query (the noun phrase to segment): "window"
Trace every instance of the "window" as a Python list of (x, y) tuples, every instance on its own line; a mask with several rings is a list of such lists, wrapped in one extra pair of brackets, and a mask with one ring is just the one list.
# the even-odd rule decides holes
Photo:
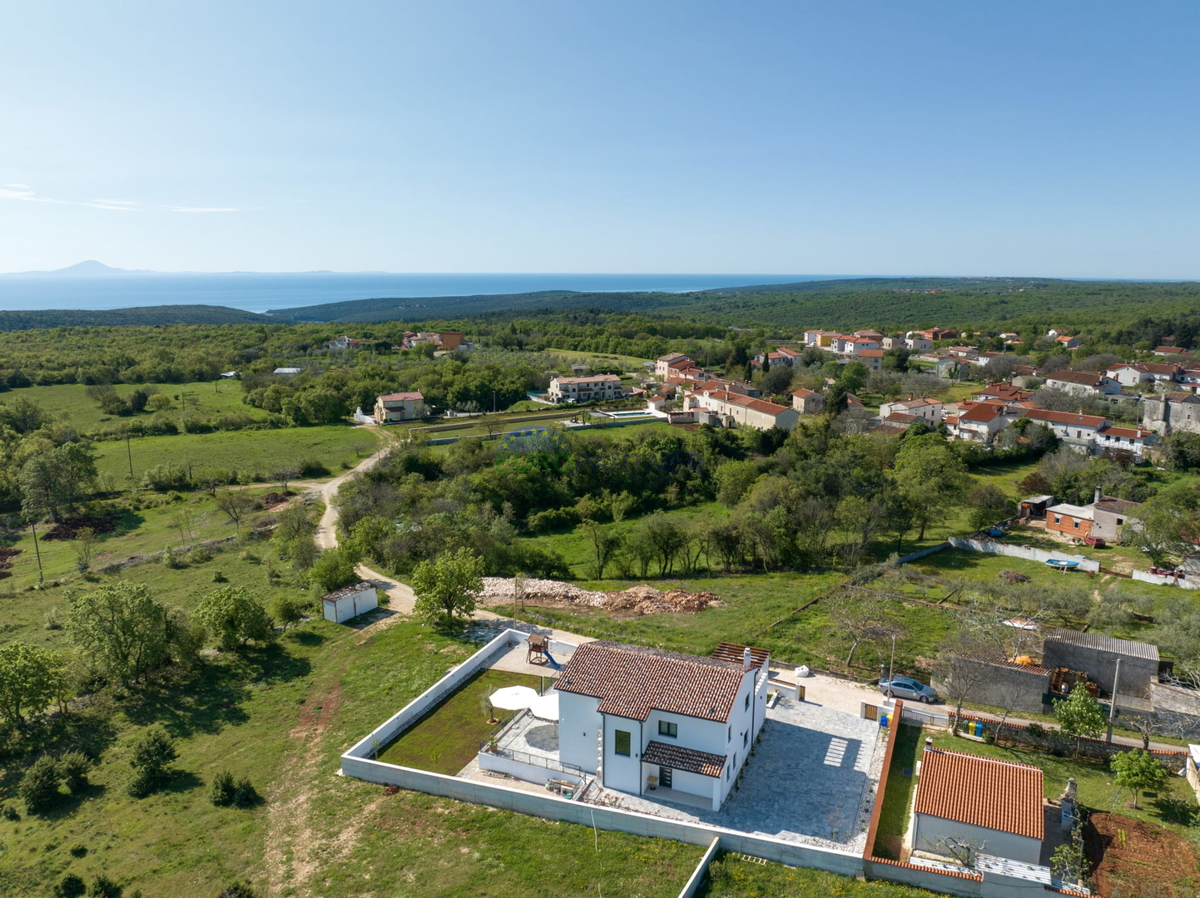
[(732, 737), (732, 729), (731, 725), (728, 727), (727, 742), (731, 741)]
[(1124, 521), (1123, 519), (1118, 517), (1116, 521), (1117, 525), (1123, 525)]
[(631, 753), (631, 735), (629, 731), (615, 730), (615, 754), (628, 757)]
[(1075, 529), (1079, 529), (1080, 525), (1080, 521), (1078, 519), (1074, 519), (1076, 520), (1073, 520), (1073, 528)]
[(678, 736), (678, 727), (677, 723), (663, 720), (659, 720), (658, 729), (659, 735), (675, 738)]
[(743, 746), (746, 747), (748, 746), (748, 738), (749, 732), (748, 730), (743, 733)]
[(1062, 520), (1060, 515), (1055, 515), (1055, 519), (1054, 523), (1057, 525), (1061, 525)]
[(750, 697), (749, 693), (748, 693), (745, 698), (745, 709), (748, 710), (750, 706)]

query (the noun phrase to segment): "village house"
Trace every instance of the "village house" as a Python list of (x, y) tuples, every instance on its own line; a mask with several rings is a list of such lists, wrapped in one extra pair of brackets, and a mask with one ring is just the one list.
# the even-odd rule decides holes
[(1060, 348), (1067, 350), (1072, 350), (1082, 345), (1082, 340), (1078, 337), (1063, 335), (1058, 335), (1053, 338)]
[(1103, 417), (1073, 413), (1053, 411), (1042, 409), (1025, 409), (1023, 416), (1049, 427), (1055, 435), (1069, 445), (1089, 453), (1093, 451), (1096, 435), (1110, 423)]
[(375, 404), (373, 416), (376, 422), (381, 425), (423, 417), (427, 412), (422, 393), (418, 391), (409, 391), (382, 395), (378, 396)]
[(731, 790), (765, 719), (769, 652), (723, 643), (709, 658), (608, 641), (581, 644), (562, 670), (554, 686), (559, 696), (559, 760), (595, 775), (603, 787), (636, 795), (651, 791), (669, 801), (675, 792), (704, 802), (718, 811)]
[[(764, 430), (778, 427), (788, 430), (793, 429), (799, 418), (799, 411), (771, 402), (723, 390), (708, 392), (695, 392), (687, 394), (684, 411), (706, 411), (716, 418), (714, 422), (726, 427), (738, 425)], [(697, 420), (701, 420), (701, 416), (697, 414)]]
[(932, 341), (926, 337), (916, 334), (908, 334), (905, 339), (905, 346), (910, 350), (916, 352), (923, 352), (932, 349)]
[(775, 350), (765, 353), (761, 353), (752, 360), (752, 367), (761, 367), (765, 362), (770, 366), (774, 366), (778, 364), (783, 364), (790, 367), (801, 355), (801, 353), (793, 349), (786, 347), (780, 347)]
[(877, 350), (881, 349), (879, 339), (868, 337), (853, 336), (842, 341), (842, 353), (853, 359), (859, 357), (864, 351)]
[(805, 345), (808, 347), (822, 349), (831, 349), (835, 339), (841, 336), (838, 332), (819, 330), (809, 330), (804, 333)]
[(1106, 396), (1120, 394), (1122, 385), (1104, 373), (1076, 371), (1069, 369), (1062, 369), (1046, 375), (1045, 386), (1079, 396)]
[(601, 374), (576, 377), (555, 377), (551, 379), (547, 396), (548, 401), (556, 404), (614, 400), (624, 397), (619, 376), (611, 374)]
[(666, 378), (673, 372), (696, 367), (696, 363), (689, 357), (680, 353), (670, 353), (658, 358), (655, 362), (655, 375), (660, 378)]
[(1163, 437), (1177, 432), (1200, 433), (1200, 395), (1183, 391), (1174, 391), (1161, 394), (1148, 395), (1143, 402), (1143, 414), (1142, 423), (1144, 428), (1157, 431)]
[(947, 429), (954, 438), (991, 445), (996, 435), (1014, 420), (1007, 415), (1003, 404), (992, 402), (965, 402), (959, 404), (959, 412), (952, 423), (947, 418)]
[(953, 329), (936, 327), (926, 329), (908, 332), (907, 337), (920, 337), (931, 342), (936, 342), (942, 340), (952, 339), (959, 336), (959, 332)]
[(1157, 440), (1157, 435), (1142, 428), (1129, 428), (1110, 425), (1106, 425), (1096, 433), (1094, 449), (1097, 455), (1109, 450), (1130, 452), (1137, 461), (1141, 461), (1145, 455), (1146, 449), (1154, 444)]
[(1155, 348), (1153, 352), (1156, 356), (1165, 357), (1185, 357), (1191, 354), (1187, 350), (1180, 347), (1166, 345), (1162, 345)]
[(1162, 363), (1134, 363), (1109, 367), (1106, 374), (1124, 387), (1135, 387), (1145, 382), (1168, 383), (1178, 380), (1183, 369), (1178, 365)]
[(802, 414), (820, 414), (824, 409), (825, 401), (823, 395), (815, 391), (803, 388), (792, 392), (792, 404), (794, 409)]
[(1046, 528), (1048, 532), (1055, 533), (1072, 539), (1085, 540), (1092, 538), (1115, 544), (1119, 540), (1123, 528), (1128, 525), (1139, 526), (1136, 515), (1141, 503), (1110, 497), (1102, 497), (1098, 488), (1093, 501), (1090, 505), (1080, 506), (1065, 503), (1049, 507), (1046, 512)]
[(1194, 393), (1200, 390), (1200, 369), (1182, 369), (1176, 380), (1179, 385), (1185, 390)]
[(939, 400), (928, 398), (914, 398), (911, 393), (907, 400), (893, 400), (889, 402), (882, 403), (880, 407), (880, 417), (885, 418), (894, 414), (905, 414), (924, 419), (934, 426), (942, 420), (944, 404)]
[(954, 346), (945, 350), (948, 354), (961, 359), (972, 361), (978, 357), (979, 353), (977, 347), (967, 346)]
[(1032, 399), (1034, 394), (1012, 385), (1001, 383), (989, 383), (986, 387), (973, 393), (978, 401), (985, 401), (992, 400), (1001, 402), (1006, 405), (1010, 405), (1027, 401)]
[(357, 349), (368, 342), (362, 339), (352, 338), (344, 335), (331, 340), (328, 345), (328, 348), (335, 351), (352, 349)]
[(1039, 865), (1045, 833), (1043, 772), (1037, 767), (952, 751), (934, 749), (928, 738), (921, 756), (912, 821), (912, 844), (914, 851), (949, 857), (953, 848), (966, 847), (981, 854), (1034, 865)]
[(905, 338), (901, 336), (887, 336), (882, 338), (881, 343), (881, 347), (885, 350), (889, 350), (903, 348), (907, 348)]
[(869, 371), (881, 371), (884, 353), (884, 349), (871, 348), (860, 350), (857, 354), (855, 358), (867, 367)]

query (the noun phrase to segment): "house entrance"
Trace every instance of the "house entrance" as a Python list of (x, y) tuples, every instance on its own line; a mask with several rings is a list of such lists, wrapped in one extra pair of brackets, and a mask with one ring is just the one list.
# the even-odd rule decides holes
[(665, 788), (672, 788), (672, 778), (673, 772), (672, 768), (664, 767), (660, 767), (659, 780), (659, 785)]

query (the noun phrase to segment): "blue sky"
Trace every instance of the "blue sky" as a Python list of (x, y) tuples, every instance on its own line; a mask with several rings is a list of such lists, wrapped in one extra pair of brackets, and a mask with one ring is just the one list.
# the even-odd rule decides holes
[(825, 2), (745, 3), (591, 2), (263, 3), (40, 3), (8, 4), (0, 85), (0, 271), (54, 268), (92, 257), (118, 267), (205, 271), (374, 270), (432, 272), (678, 272), (956, 274), (1200, 278), (1200, 3), (1182, 2)]

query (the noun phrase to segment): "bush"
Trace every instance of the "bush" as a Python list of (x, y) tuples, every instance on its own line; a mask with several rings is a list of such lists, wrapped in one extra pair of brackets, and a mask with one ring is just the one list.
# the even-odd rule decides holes
[(234, 801), (235, 795), (235, 786), (232, 774), (228, 771), (220, 771), (214, 776), (210, 786), (210, 800), (213, 805), (220, 807), (230, 806)]
[(251, 807), (255, 805), (260, 801), (259, 796), (256, 790), (247, 778), (240, 779), (235, 788), (233, 798), (233, 803), (240, 808)]
[(58, 799), (60, 782), (58, 767), (55, 761), (49, 756), (41, 756), (27, 770), (18, 787), (18, 793), (25, 804), (27, 812), (31, 814), (40, 813), (48, 809)]
[(1029, 736), (1040, 737), (1046, 735), (1046, 729), (1036, 722), (1030, 722), (1025, 729)]
[(78, 898), (84, 894), (86, 890), (85, 882), (78, 876), (74, 874), (66, 874), (56, 885), (54, 891), (55, 898)]
[(80, 790), (88, 785), (88, 776), (91, 766), (90, 759), (81, 751), (69, 751), (62, 755), (57, 762), (58, 773), (64, 783), (73, 794), (77, 794)]
[(211, 560), (214, 556), (211, 550), (205, 546), (196, 546), (190, 550), (188, 559), (190, 564), (202, 564)]
[(139, 798), (147, 796), (158, 789), (169, 780), (171, 773), (170, 765), (178, 756), (172, 739), (161, 726), (155, 725), (147, 729), (133, 746), (133, 754), (130, 763), (136, 773), (129, 789), (131, 795)]
[(242, 881), (237, 881), (229, 885), (219, 894), (218, 898), (256, 898), (255, 894), (248, 882)]
[(530, 530), (536, 533), (543, 533), (575, 526), (579, 521), (578, 516), (573, 508), (558, 508), (535, 513), (528, 516), (527, 522)]
[(87, 898), (121, 898), (123, 889), (103, 875), (101, 875), (96, 878), (86, 892)]
[(18, 811), (15, 805), (7, 802), (0, 806), (0, 817), (11, 822), (17, 822), (21, 819)]
[(171, 569), (181, 569), (184, 565), (183, 561), (171, 546), (167, 546), (164, 551), (163, 560), (166, 566)]
[(186, 467), (182, 465), (165, 463), (155, 466), (144, 472), (142, 485), (146, 488), (162, 492), (174, 490), (190, 490), (193, 485), (191, 477)]
[(270, 612), (275, 623), (285, 629), (290, 625), (298, 623), (302, 616), (302, 609), (298, 602), (288, 595), (277, 595), (272, 602)]
[(318, 459), (310, 456), (299, 461), (297, 467), (302, 477), (316, 477), (327, 476), (330, 472), (327, 466)]

